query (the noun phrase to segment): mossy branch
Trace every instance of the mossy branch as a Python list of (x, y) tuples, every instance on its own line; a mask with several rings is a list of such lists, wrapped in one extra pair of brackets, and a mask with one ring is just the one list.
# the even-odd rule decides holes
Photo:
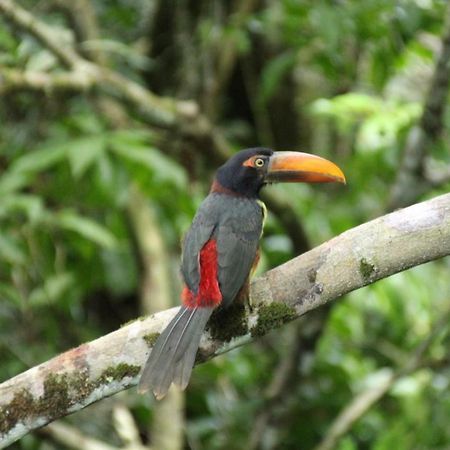
[[(233, 308), (227, 320), (238, 324), (218, 333), (213, 322), (203, 335), (199, 355), (199, 360), (205, 360), (248, 342), (297, 317), (351, 291), (406, 269), (450, 254), (450, 193), (379, 218), (350, 230), (302, 255), (268, 272), (254, 281), (250, 288), (251, 305), (246, 308)], [(114, 332), (62, 354), (5, 382), (0, 385), (0, 448), (8, 445), (32, 430), (136, 384), (140, 370), (146, 360), (156, 333), (160, 332), (176, 312), (176, 307), (143, 319), (139, 319)]]
[(102, 92), (107, 92), (129, 103), (153, 125), (164, 128), (174, 128), (179, 126), (179, 119), (191, 121), (198, 115), (198, 105), (192, 101), (184, 101), (158, 96), (139, 84), (112, 70), (87, 60), (77, 53), (70, 43), (62, 43), (55, 28), (40, 20), (28, 11), (12, 0), (0, 0), (0, 14), (7, 18), (12, 24), (34, 36), (40, 43), (54, 54), (66, 68), (70, 68), (69, 72), (53, 74), (37, 72), (21, 73), (16, 70), (0, 68), (0, 92), (19, 88), (37, 90), (43, 90), (47, 92), (58, 91), (74, 91), (96, 89)]

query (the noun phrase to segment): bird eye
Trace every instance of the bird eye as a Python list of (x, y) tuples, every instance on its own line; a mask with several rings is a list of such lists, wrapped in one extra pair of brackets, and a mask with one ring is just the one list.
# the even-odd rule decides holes
[(258, 159), (255, 159), (254, 163), (255, 167), (256, 167), (260, 168), (264, 166), (265, 162), (264, 159), (260, 158), (256, 158)]

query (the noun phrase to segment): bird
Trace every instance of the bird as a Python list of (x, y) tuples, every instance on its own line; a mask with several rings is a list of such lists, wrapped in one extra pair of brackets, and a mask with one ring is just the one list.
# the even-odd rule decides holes
[(138, 386), (140, 394), (151, 390), (157, 399), (163, 398), (173, 383), (185, 389), (189, 382), (201, 336), (213, 311), (219, 308), (226, 309), (246, 286), (253, 269), (259, 258), (259, 243), (267, 210), (260, 198), (260, 191), (265, 185), (277, 182), (306, 182), (311, 183), (346, 182), (343, 172), (337, 165), (326, 159), (312, 154), (289, 151), (275, 151), (261, 146), (238, 151), (217, 170), (208, 195), (199, 206), (191, 225), (185, 236), (182, 247), (181, 272), (183, 287), (181, 294), (182, 305), (177, 313), (157, 339), (144, 367)]

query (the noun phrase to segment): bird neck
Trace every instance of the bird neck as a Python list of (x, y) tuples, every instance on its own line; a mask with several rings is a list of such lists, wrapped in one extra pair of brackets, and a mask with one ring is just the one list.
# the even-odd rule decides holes
[(246, 195), (235, 191), (222, 185), (217, 179), (214, 179), (214, 180), (211, 186), (210, 193), (217, 193), (224, 194), (235, 197), (246, 197)]
[(246, 193), (237, 191), (228, 187), (223, 186), (223, 184), (216, 178), (215, 178), (211, 186), (210, 193), (217, 193), (224, 194), (235, 197), (250, 198), (258, 199), (259, 198), (258, 194), (254, 194), (250, 195)]

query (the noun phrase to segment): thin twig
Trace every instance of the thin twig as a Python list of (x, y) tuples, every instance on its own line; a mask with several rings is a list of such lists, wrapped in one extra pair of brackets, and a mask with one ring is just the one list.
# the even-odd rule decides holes
[(66, 447), (69, 447), (75, 450), (119, 450), (119, 448), (105, 443), (105, 442), (89, 437), (74, 427), (70, 425), (60, 422), (54, 422), (42, 429), (41, 432), (51, 437), (56, 442)]
[(18, 27), (33, 35), (65, 65), (78, 74), (82, 74), (86, 78), (84, 87), (95, 88), (123, 99), (131, 104), (154, 125), (165, 128), (178, 126), (179, 116), (191, 121), (198, 115), (198, 108), (195, 102), (179, 101), (169, 98), (161, 98), (139, 84), (110, 69), (98, 65), (83, 58), (70, 45), (62, 45), (53, 27), (46, 24), (21, 7), (12, 0), (0, 0), (0, 13), (9, 19)]
[(83, 43), (96, 41), (100, 39), (100, 31), (94, 6), (92, 0), (73, 0), (69, 1), (63, 0), (52, 0), (50, 4), (50, 8), (55, 7), (61, 10), (68, 18), (71, 28), (74, 32), (79, 49), (78, 51), (87, 59), (95, 62), (102, 66), (107, 66), (107, 58), (105, 52), (98, 48), (84, 51)]
[(22, 71), (15, 69), (8, 68), (0, 66), (0, 95), (11, 91), (22, 90), (41, 91), (47, 94), (54, 94), (67, 91), (80, 92), (87, 91), (93, 88), (94, 84), (92, 78), (86, 72), (80, 71), (74, 71), (59, 73), (51, 73), (35, 71)]
[(31, 34), (55, 55), (61, 62), (65, 66), (72, 69), (84, 63), (83, 61), (70, 45), (61, 44), (61, 38), (57, 33), (55, 29), (36, 19), (31, 13), (17, 5), (13, 0), (0, 0), (0, 12), (19, 27), (25, 30)]
[(123, 448), (127, 450), (150, 450), (149, 447), (144, 446), (140, 437), (140, 433), (133, 416), (127, 406), (122, 403), (117, 403), (113, 408), (112, 414), (114, 426), (118, 435), (124, 444)]

